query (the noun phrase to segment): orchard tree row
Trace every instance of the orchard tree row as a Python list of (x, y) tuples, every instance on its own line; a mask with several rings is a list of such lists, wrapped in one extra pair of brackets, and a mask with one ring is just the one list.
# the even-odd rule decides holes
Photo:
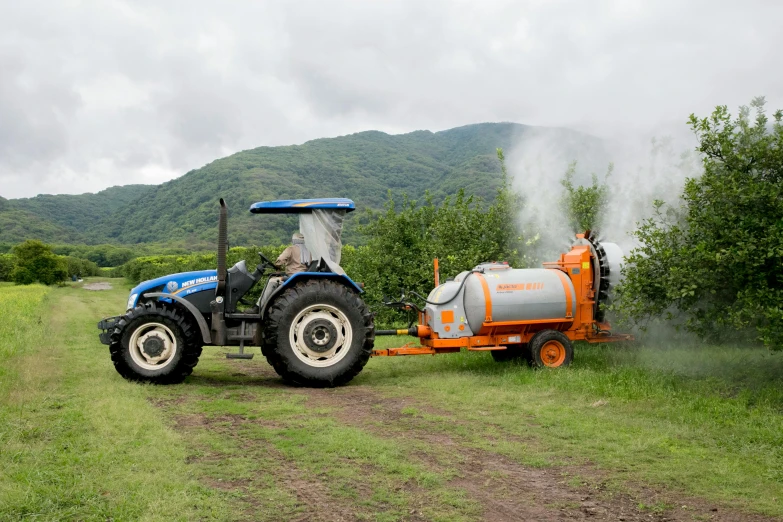
[[(758, 98), (734, 116), (722, 105), (706, 118), (690, 117), (690, 126), (698, 139), (697, 151), (703, 162), (703, 173), (688, 179), (678, 201), (654, 201), (655, 214), (637, 224), (633, 234), (638, 246), (627, 254), (623, 281), (611, 309), (622, 322), (643, 327), (651, 320), (667, 319), (706, 338), (727, 338), (731, 334), (776, 348), (783, 347), (783, 114), (779, 110), (771, 120), (765, 115), (763, 98)], [(524, 227), (517, 218), (526, 201), (509, 184), (502, 148), (497, 150), (502, 178), (492, 202), (461, 192), (436, 202), (429, 194), (419, 201), (389, 197), (383, 211), (367, 211), (356, 228), (362, 240), (358, 246), (345, 246), (341, 263), (351, 277), (365, 284), (367, 301), (378, 315), (376, 322), (382, 325), (403, 321), (403, 317), (381, 305), (385, 299), (398, 297), (403, 289), (425, 295), (433, 287), (433, 258), (438, 257), (442, 280), (487, 260), (504, 260), (517, 267), (537, 266), (535, 243), (548, 232)], [(97, 275), (96, 262), (57, 254), (39, 241), (26, 241), (0, 257), (0, 280), (54, 283), (73, 275)], [(182, 271), (216, 267), (215, 253), (142, 256), (131, 260), (134, 252), (122, 247), (98, 247), (74, 248), (67, 253), (91, 257), (102, 264), (125, 263), (117, 270), (134, 282)], [(560, 207), (574, 233), (597, 227), (605, 217), (610, 188), (595, 176), (589, 186), (575, 184), (573, 166), (563, 175)], [(285, 246), (231, 248), (229, 262), (244, 259), (255, 264), (257, 250), (274, 259)]]

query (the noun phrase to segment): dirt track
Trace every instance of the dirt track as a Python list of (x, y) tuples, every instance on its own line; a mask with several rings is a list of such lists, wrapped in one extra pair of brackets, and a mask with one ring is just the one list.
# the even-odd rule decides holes
[[(402, 410), (414, 408), (457, 425), (461, 423), (447, 412), (434, 410), (422, 400), (411, 397), (388, 398), (367, 386), (352, 385), (343, 388), (320, 390), (290, 387), (290, 392), (302, 396), (313, 408), (328, 409), (335, 421), (389, 439), (418, 442), (416, 448), (427, 448), (416, 453), (415, 457), (433, 471), (451, 470), (449, 486), (460, 489), (481, 506), (480, 520), (504, 522), (524, 520), (547, 521), (563, 520), (666, 521), (717, 520), (732, 521), (763, 521), (771, 518), (726, 510), (707, 501), (640, 485), (610, 486), (603, 471), (589, 465), (546, 467), (525, 466), (490, 450), (475, 447), (456, 434), (430, 423), (424, 418), (405, 414)], [(243, 446), (270, 454), (280, 463), (279, 479), (303, 505), (304, 513), (294, 520), (330, 522), (364, 520), (346, 498), (330, 494), (329, 484), (310, 474), (301, 472), (296, 464), (278, 453), (265, 442), (248, 438), (239, 441)], [(215, 429), (230, 437), (241, 437), (248, 431), (235, 428), (265, 421), (235, 415), (208, 418), (200, 415), (178, 416), (176, 402), (157, 404), (169, 412), (175, 429), (184, 432), (194, 429)], [(274, 372), (265, 365), (250, 365), (229, 361), (230, 371), (256, 379), (259, 386), (282, 386)], [(209, 481), (208, 486), (239, 491), (252, 497), (253, 491), (246, 483), (226, 481)], [(428, 520), (419, 509), (427, 506), (421, 504), (410, 511), (405, 520), (416, 521)], [(357, 479), (357, 487), (361, 489), (361, 480)], [(401, 483), (398, 488), (412, 487)]]

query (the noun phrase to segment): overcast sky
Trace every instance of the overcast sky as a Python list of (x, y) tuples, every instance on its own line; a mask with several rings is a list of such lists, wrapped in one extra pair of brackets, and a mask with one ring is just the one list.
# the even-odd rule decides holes
[(374, 129), (397, 133), (420, 129), (441, 130), (470, 123), (494, 121), (569, 127), (608, 137), (681, 127), (691, 111), (706, 115), (716, 104), (741, 105), (756, 95), (766, 95), (771, 109), (783, 107), (783, 74), (778, 50), (783, 47), (783, 1), (584, 1), (284, 1), (66, 1), (0, 0), (0, 195), (11, 198), (47, 193), (91, 193), (113, 185), (163, 182), (232, 152), (264, 145), (280, 145)]

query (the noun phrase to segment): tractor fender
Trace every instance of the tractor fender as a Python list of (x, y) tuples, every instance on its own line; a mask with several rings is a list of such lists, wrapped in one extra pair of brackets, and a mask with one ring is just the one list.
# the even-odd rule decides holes
[(161, 298), (171, 299), (184, 306), (190, 313), (196, 321), (200, 329), (204, 344), (211, 345), (211, 335), (210, 330), (204, 318), (199, 310), (190, 302), (179, 296), (172, 294), (157, 292), (144, 294), (145, 298)]
[(345, 286), (352, 291), (360, 294), (364, 292), (360, 286), (346, 275), (343, 275), (332, 272), (299, 272), (292, 275), (272, 293), (261, 311), (261, 316), (265, 317), (267, 311), (270, 305), (278, 295), (294, 284), (311, 279), (325, 279), (334, 281)]

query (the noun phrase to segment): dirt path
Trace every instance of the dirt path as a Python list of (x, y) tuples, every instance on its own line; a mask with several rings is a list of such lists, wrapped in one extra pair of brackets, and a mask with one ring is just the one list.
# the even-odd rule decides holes
[[(451, 483), (464, 489), (484, 507), (484, 520), (501, 522), (524, 520), (573, 520), (666, 521), (719, 520), (732, 521), (771, 520), (764, 517), (728, 511), (704, 501), (644, 487), (637, 487), (629, 494), (607, 491), (604, 472), (586, 466), (574, 467), (536, 468), (524, 466), (501, 455), (466, 445), (459, 437), (440, 431), (428, 431), (426, 422), (401, 412), (407, 408), (420, 409), (442, 417), (450, 418), (448, 413), (435, 410), (415, 398), (392, 398), (381, 396), (368, 386), (353, 386), (334, 390), (298, 390), (320, 406), (328, 405), (335, 408), (339, 419), (345, 424), (357, 426), (380, 435), (419, 440), (435, 450), (425, 451), (420, 457), (435, 469), (442, 468), (441, 461), (446, 460), (451, 465), (457, 464), (458, 477)], [(583, 484), (580, 488), (569, 485), (569, 477), (578, 477)], [(447, 452), (445, 460), (436, 454)], [(654, 506), (672, 506), (667, 509)], [(650, 508), (639, 509), (643, 505)]]
[[(524, 520), (548, 521), (569, 520), (654, 521), (658, 522), (704, 520), (749, 521), (774, 520), (766, 517), (729, 510), (704, 500), (641, 485), (630, 485), (622, 491), (607, 486), (606, 473), (591, 466), (530, 467), (493, 452), (477, 448), (466, 440), (448, 430), (448, 423), (460, 424), (448, 412), (436, 411), (423, 400), (410, 397), (388, 397), (365, 385), (354, 385), (341, 388), (321, 390), (291, 387), (290, 392), (304, 396), (314, 409), (327, 407), (341, 424), (358, 428), (384, 438), (415, 442), (415, 456), (430, 469), (452, 475), (449, 485), (464, 490), (468, 496), (480, 504), (482, 511), (481, 520), (502, 522)], [(303, 491), (324, 493), (316, 495), (300, 495), (310, 514), (329, 512), (331, 516), (322, 520), (357, 520), (351, 516), (350, 506), (329, 496), (327, 490), (309, 478), (303, 484)], [(271, 368), (261, 365), (243, 365), (232, 361), (227, 364), (234, 375), (248, 375), (260, 380), (260, 385), (279, 386), (279, 381)], [(286, 482), (296, 485), (298, 479), (294, 463), (284, 462)], [(447, 422), (431, 423), (425, 418), (404, 413), (411, 411), (423, 411)], [(414, 508), (408, 520), (424, 520)]]
[(86, 290), (95, 291), (111, 290), (113, 288), (111, 284), (107, 282), (97, 282), (91, 283), (84, 284), (82, 288)]

